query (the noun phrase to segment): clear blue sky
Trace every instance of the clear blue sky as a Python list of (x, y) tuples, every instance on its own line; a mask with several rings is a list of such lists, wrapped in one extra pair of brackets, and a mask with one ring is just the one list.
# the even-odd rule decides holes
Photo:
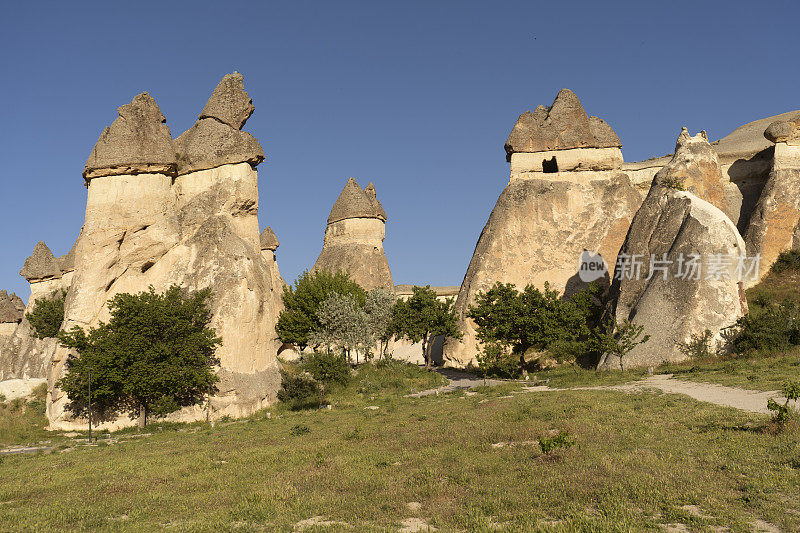
[(312, 265), (319, 253), (328, 211), (349, 176), (364, 185), (373, 180), (389, 217), (385, 247), (396, 283), (459, 285), (483, 226), (509, 175), (502, 145), (519, 114), (540, 104), (549, 105), (562, 86), (575, 90), (588, 112), (609, 122), (621, 138), (627, 162), (670, 152), (682, 125), (719, 139), (744, 122), (800, 108), (799, 1), (749, 2), (723, 1), (515, 2), (343, 2), (16, 2), (5, 6), (0, 27), (2, 182), (0, 288), (30, 294), (18, 271), (38, 240), (44, 240), (56, 255), (66, 253), (77, 235), (84, 217), (86, 192), (80, 172), (101, 130), (115, 119), (116, 108), (144, 90), (156, 98), (175, 137), (192, 125), (221, 75), (238, 69), (257, 108), (246, 127), (262, 143), (268, 160), (259, 166), (261, 226), (272, 225), (280, 240), (278, 264), (287, 281)]

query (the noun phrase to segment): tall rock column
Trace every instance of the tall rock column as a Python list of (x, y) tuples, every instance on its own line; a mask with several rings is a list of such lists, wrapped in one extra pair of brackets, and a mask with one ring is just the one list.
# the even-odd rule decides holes
[(385, 236), (386, 214), (376, 195), (375, 187), (371, 182), (364, 191), (353, 178), (350, 178), (334, 204), (329, 215), (325, 232), (323, 248), (314, 265), (312, 270), (348, 271), (352, 279), (366, 289), (383, 288), (392, 291), (394, 287), (391, 273), (383, 246)]
[[(795, 228), (800, 228), (800, 121), (778, 121), (771, 124), (764, 132), (766, 138), (775, 143), (774, 157), (769, 177), (755, 208), (744, 236), (748, 254), (752, 256), (760, 255), (759, 273), (761, 278), (766, 274), (781, 252), (800, 245), (795, 243)], [(752, 280), (749, 284), (753, 284), (759, 280)]]
[[(511, 168), (510, 181), (500, 196), (479, 238), (456, 301), (456, 309), (464, 336), (463, 340), (447, 339), (444, 348), (445, 365), (461, 367), (476, 363), (475, 355), (482, 349), (476, 338), (475, 324), (465, 316), (478, 291), (489, 290), (497, 282), (514, 283), (520, 290), (530, 283), (541, 289), (547, 281), (552, 287), (569, 295), (586, 286), (579, 276), (580, 257), (584, 251), (600, 254), (606, 263), (612, 267), (631, 220), (641, 201), (640, 195), (620, 168), (622, 163), (619, 139), (609, 125), (599, 118), (587, 115), (576, 95), (567, 89), (562, 89), (550, 107), (540, 106), (532, 113), (527, 112), (520, 116), (505, 145)], [(608, 286), (608, 273), (599, 282)]]
[(705, 135), (689, 136), (685, 130), (679, 135), (674, 157), (655, 176), (647, 196), (634, 218), (623, 244), (609, 296), (609, 311), (619, 323), (629, 320), (643, 327), (650, 340), (637, 346), (621, 360), (617, 357), (605, 354), (598, 366), (604, 369), (656, 366), (666, 361), (679, 361), (686, 358), (679, 348), (679, 343), (685, 343), (709, 330), (715, 345), (722, 344), (722, 331), (748, 312), (742, 281), (747, 269), (744, 243), (732, 221), (714, 202), (725, 205), (718, 193), (720, 169), (711, 162), (717, 160)]

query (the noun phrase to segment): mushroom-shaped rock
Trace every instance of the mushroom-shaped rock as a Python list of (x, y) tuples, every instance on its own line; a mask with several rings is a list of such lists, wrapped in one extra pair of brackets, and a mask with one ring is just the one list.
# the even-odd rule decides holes
[(155, 173), (174, 175), (176, 170), (176, 159), (170, 130), (166, 124), (166, 120), (156, 102), (147, 92), (138, 95), (129, 103), (118, 108), (118, 117), (111, 125), (103, 130), (86, 163), (83, 175), (86, 180), (98, 177), (128, 174)]
[(255, 110), (252, 100), (244, 89), (243, 84), (243, 77), (238, 71), (224, 76), (215, 89), (198, 118), (213, 118), (236, 129), (240, 130)]
[(513, 152), (538, 152), (579, 148), (598, 148), (621, 147), (621, 142), (611, 127), (601, 119), (588, 116), (576, 95), (568, 89), (562, 89), (556, 97), (552, 105), (548, 108), (540, 105), (533, 113), (527, 112), (521, 115), (512, 130), (505, 145), (508, 162)]
[(774, 143), (786, 143), (789, 145), (800, 145), (800, 121), (793, 121), (782, 120), (771, 123), (764, 132), (764, 137)]
[(387, 220), (387, 216), (380, 202), (377, 198), (376, 190), (373, 182), (370, 182), (364, 191), (372, 203), (372, 207), (377, 217), (385, 221)]
[(31, 255), (25, 261), (22, 269), (19, 274), (31, 282), (58, 277), (62, 274), (57, 260), (51, 251), (42, 240), (36, 244), (36, 245)]
[[(346, 184), (333, 206), (327, 221), (330, 224), (342, 220), (350, 218), (381, 218), (376, 209), (377, 198), (373, 201), (370, 197), (358, 184), (355, 179), (351, 177)], [(386, 219), (385, 212), (382, 219)]]
[(75, 259), (76, 249), (78, 241), (76, 241), (71, 248), (68, 253), (58, 258), (58, 262), (62, 273), (71, 272), (75, 270)]
[(260, 245), (262, 250), (270, 250), (275, 251), (279, 246), (279, 242), (276, 235), (270, 225), (260, 234)]

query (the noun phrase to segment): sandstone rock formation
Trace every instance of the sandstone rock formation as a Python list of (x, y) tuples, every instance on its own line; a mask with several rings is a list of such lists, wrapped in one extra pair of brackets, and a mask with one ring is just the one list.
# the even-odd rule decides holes
[[(145, 93), (120, 110), (120, 118), (105, 130), (86, 165), (88, 196), (85, 223), (75, 247), (61, 265), (70, 265), (69, 255), (74, 256), (74, 271), (65, 309), (65, 327), (92, 327), (109, 317), (106, 305), (111, 296), (123, 292), (138, 293), (151, 285), (160, 292), (175, 283), (192, 290), (212, 288), (212, 326), (224, 341), (217, 354), (221, 361), (219, 391), (212, 401), (212, 417), (250, 413), (273, 400), (279, 385), (276, 355), (279, 345), (274, 330), (283, 285), (275, 266), (268, 263), (262, 254), (257, 216), (258, 197), (256, 165), (265, 158), (256, 139), (240, 130), (254, 109), (238, 72), (225, 77), (213, 93), (196, 124), (173, 142), (156, 102)], [(48, 416), (53, 428), (83, 427), (83, 421), (73, 421), (63, 409), (67, 398), (54, 386), (63, 373), (67, 354), (64, 349), (57, 349), (48, 374)], [(198, 407), (175, 414), (170, 418), (188, 420), (205, 416)], [(125, 419), (110, 425), (126, 425)], [(137, 135), (128, 135), (132, 127)]]
[(393, 281), (383, 247), (385, 232), (386, 214), (376, 196), (374, 185), (370, 182), (365, 192), (354, 179), (350, 178), (332, 207), (325, 232), (323, 248), (315, 263), (312, 270), (347, 271), (354, 280), (367, 290), (380, 287), (393, 290)]
[[(456, 307), (464, 337), (460, 342), (449, 338), (444, 347), (445, 364), (453, 366), (473, 365), (479, 349), (472, 321), (466, 318), (467, 309), (479, 291), (486, 291), (496, 282), (511, 282), (521, 289), (530, 284), (542, 289), (546, 280), (555, 289), (571, 294), (585, 286), (578, 275), (580, 257), (584, 250), (599, 253), (612, 269), (630, 222), (641, 202), (641, 197), (626, 175), (619, 170), (622, 160), (619, 140), (608, 125), (598, 119), (588, 117), (573, 93), (565, 89), (560, 92), (550, 109), (541, 106), (532, 114), (523, 114), (509, 137), (506, 148), (511, 164), (511, 179), (499, 198), (479, 238), (456, 301)], [(607, 276), (599, 282), (608, 284)]]
[(744, 236), (748, 254), (752, 256), (760, 255), (759, 277), (764, 276), (782, 251), (790, 249), (794, 246), (795, 229), (800, 222), (800, 120), (791, 122), (783, 121), (773, 123), (765, 130), (765, 136), (775, 142), (773, 162), (769, 178), (761, 194)]
[(0, 291), (0, 358), (4, 351), (3, 347), (10, 336), (12, 336), (15, 330), (24, 317), (25, 306), (21, 299), (14, 292), (10, 295), (5, 291)]
[[(676, 182), (700, 184), (688, 187), (719, 201), (717, 188), (702, 184), (707, 179), (716, 180), (717, 173), (708, 155), (708, 141), (701, 135), (690, 137), (684, 130), (679, 137), (675, 154), (670, 163), (657, 173), (647, 196), (632, 222), (619, 256), (619, 260), (610, 292), (610, 311), (619, 323), (627, 319), (644, 327), (644, 332), (650, 336), (649, 342), (636, 347), (623, 361), (625, 368), (641, 366), (655, 366), (665, 361), (679, 361), (687, 357), (679, 350), (678, 343), (690, 341), (692, 335), (702, 335), (706, 329), (710, 330), (716, 343), (721, 343), (721, 332), (748, 311), (738, 269), (746, 265), (744, 242), (729, 217), (716, 206), (692, 193), (675, 187)], [(607, 355), (599, 362), (599, 368), (620, 368), (620, 359)]]

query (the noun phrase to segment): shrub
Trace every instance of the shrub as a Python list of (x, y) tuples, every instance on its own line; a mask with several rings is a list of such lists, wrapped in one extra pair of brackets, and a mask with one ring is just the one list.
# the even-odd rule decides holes
[(26, 314), (26, 318), (30, 324), (36, 337), (40, 339), (51, 338), (56, 337), (64, 320), (64, 304), (67, 292), (62, 290), (53, 292), (50, 297), (39, 298), (35, 300), (33, 310)]
[(679, 178), (669, 176), (671, 177), (664, 177), (660, 178), (660, 184), (666, 187), (677, 190), (681, 191), (686, 190), (683, 181)]
[(713, 339), (713, 335), (711, 331), (706, 329), (702, 335), (692, 334), (690, 336), (690, 340), (684, 343), (679, 341), (677, 344), (679, 351), (691, 359), (698, 359), (710, 357), (715, 355), (711, 344)]
[(522, 368), (520, 356), (513, 353), (506, 347), (498, 343), (490, 341), (484, 344), (482, 350), (476, 356), (480, 373), (484, 376), (489, 376), (503, 378), (518, 378), (522, 372)]
[(734, 330), (738, 332), (731, 339), (731, 347), (734, 352), (742, 354), (747, 352), (785, 350), (800, 344), (800, 305), (788, 302), (783, 305), (770, 305), (760, 312), (753, 312), (737, 320)]
[[(201, 403), (206, 397), (216, 391), (215, 384), (219, 379), (213, 369), (220, 362), (214, 355), (221, 340), (208, 325), (212, 317), (208, 304), (211, 294), (210, 288), (190, 294), (172, 285), (164, 294), (157, 294), (153, 288), (135, 295), (123, 293), (115, 295), (109, 302), (110, 321), (86, 332), (78, 327), (59, 333), (58, 338), (63, 345), (76, 351), (78, 355), (70, 355), (66, 364), (67, 373), (58, 383), (58, 387), (65, 391), (70, 401), (67, 407), (74, 415), (80, 416), (87, 412), (90, 400), (94, 411), (102, 418), (112, 416), (119, 412), (127, 413), (131, 418), (139, 417), (140, 426), (145, 425), (149, 415), (160, 417), (183, 407)], [(91, 379), (91, 399), (87, 391)]]
[(635, 324), (626, 318), (621, 324), (617, 322), (613, 314), (604, 331), (598, 331), (596, 337), (595, 342), (597, 343), (599, 352), (618, 358), (620, 363), (620, 368), (624, 373), (624, 357), (637, 346), (645, 343), (650, 339), (649, 335), (643, 334), (644, 326)]
[(786, 382), (783, 386), (782, 391), (786, 399), (785, 404), (780, 404), (773, 399), (769, 399), (767, 405), (768, 409), (774, 412), (773, 419), (777, 423), (782, 427), (788, 421), (791, 415), (791, 409), (789, 405), (790, 401), (795, 401), (800, 399), (800, 382)]
[(309, 376), (304, 374), (291, 374), (281, 369), (281, 388), (278, 392), (277, 398), (282, 402), (303, 401), (318, 397), (320, 392), (319, 384)]
[(556, 435), (552, 437), (539, 437), (538, 441), (541, 449), (544, 454), (549, 454), (553, 451), (560, 448), (568, 448), (572, 446), (576, 443), (576, 439), (566, 431), (562, 430)]
[(796, 271), (800, 270), (800, 250), (790, 250), (781, 252), (775, 262), (771, 267), (770, 272), (780, 273), (789, 270)]
[(307, 434), (311, 432), (310, 428), (302, 424), (298, 424), (293, 426), (290, 430), (290, 434), (294, 436), (299, 436)]

